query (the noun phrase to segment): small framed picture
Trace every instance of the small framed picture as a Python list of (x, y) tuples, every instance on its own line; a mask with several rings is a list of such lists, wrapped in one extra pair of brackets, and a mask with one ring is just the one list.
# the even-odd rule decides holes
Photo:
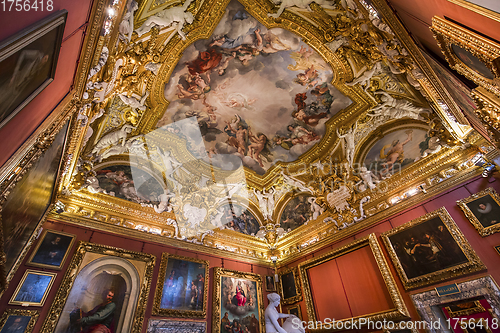
[(26, 271), (19, 285), (16, 289), (9, 303), (11, 305), (34, 306), (43, 306), (45, 300), (57, 274), (55, 273), (42, 272), (40, 271), (26, 270)]
[(23, 333), (31, 333), (37, 320), (39, 316), (39, 312), (34, 310), (10, 309), (6, 309), (1, 318), (0, 319), (0, 333), (12, 333), (16, 332)]
[(276, 290), (275, 285), (274, 276), (270, 275), (267, 275), (265, 279), (266, 285), (266, 291), (274, 291)]
[(298, 317), (302, 322), (302, 317), (301, 313), (300, 304), (296, 304), (296, 305), (291, 306), (287, 308), (288, 314), (296, 315), (294, 316)]
[(37, 245), (27, 263), (27, 265), (55, 269), (61, 269), (75, 240), (75, 235), (70, 234), (58, 231), (49, 230), (45, 230)]
[(280, 292), (282, 299), (282, 304), (292, 304), (301, 300), (302, 300), (301, 285), (298, 271), (298, 267), (286, 269), (278, 273), (279, 275), (280, 288)]
[(493, 188), (487, 188), (487, 189), (472, 195), (467, 198), (457, 201), (457, 203), (472, 224), (478, 231), (481, 236), (487, 236), (500, 231), (500, 197)]

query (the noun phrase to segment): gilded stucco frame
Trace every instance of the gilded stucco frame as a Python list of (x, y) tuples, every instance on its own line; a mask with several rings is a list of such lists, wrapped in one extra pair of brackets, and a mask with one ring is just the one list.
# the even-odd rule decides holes
[(480, 222), (476, 216), (470, 209), (467, 204), (478, 199), (488, 196), (490, 196), (497, 204), (500, 208), (500, 197), (494, 189), (490, 187), (485, 189), (466, 198), (457, 201), (458, 206), (461, 208), (468, 219), (482, 237), (484, 237), (500, 231), (500, 223), (492, 225), (488, 227), (484, 227)]
[(256, 283), (256, 289), (258, 305), (260, 332), (265, 332), (264, 315), (264, 307), (262, 293), (263, 295), (262, 286), (262, 279), (259, 274), (249, 273), (226, 269), (219, 267), (215, 267), (214, 272), (213, 293), (212, 302), (213, 306), (212, 311), (212, 332), (220, 332), (221, 320), (221, 277), (229, 277), (239, 279), (245, 279), (253, 281)]
[[(385, 232), (381, 236), (391, 259), (406, 290), (412, 289), (436, 283), (441, 281), (451, 279), (466, 274), (468, 274), (486, 269), (486, 267), (475, 252), (448, 212), (445, 207), (441, 207), (416, 219), (410, 221), (400, 226)], [(433, 272), (425, 274), (409, 279), (406, 274), (393, 246), (389, 238), (390, 237), (400, 232), (414, 227), (436, 217), (439, 217), (443, 224), (448, 230), (454, 241), (459, 247), (467, 259), (467, 262)]]
[[(152, 313), (155, 315), (174, 317), (191, 318), (205, 318), (207, 311), (208, 288), (209, 270), (209, 261), (181, 256), (168, 253), (163, 253), (162, 256), (155, 294)], [(204, 265), (205, 274), (204, 279), (203, 306), (201, 311), (191, 310), (185, 310), (167, 309), (161, 308), (161, 299), (162, 299), (164, 283), (166, 275), (166, 271), (169, 259), (175, 259), (197, 263)]]
[(154, 255), (126, 250), (114, 247), (84, 242), (80, 242), (77, 248), (72, 260), (60, 285), (48, 314), (40, 330), (41, 333), (49, 333), (54, 332), (72, 288), (75, 280), (83, 267), (81, 266), (87, 253), (97, 254), (105, 256), (113, 256), (129, 260), (144, 261), (145, 265), (143, 280), (141, 286), (134, 313), (134, 318), (129, 333), (140, 333), (142, 329), (151, 282), (156, 259)]
[[(431, 29), (440, 48), (451, 68), (493, 93), (500, 94), (500, 44), (493, 41), (450, 21), (434, 16), (432, 19), (432, 25)], [(453, 44), (469, 52), (485, 64), (494, 76), (494, 79), (487, 78), (462, 62), (456, 55), (452, 48)]]
[(4, 327), (7, 321), (9, 316), (29, 316), (31, 317), (29, 322), (26, 328), (23, 332), (24, 333), (31, 333), (33, 330), (36, 322), (41, 312), (34, 310), (19, 309), (7, 308), (0, 319), (0, 332)]
[(349, 244), (336, 249), (318, 257), (310, 259), (302, 263), (298, 266), (304, 286), (304, 296), (306, 303), (308, 320), (316, 322), (317, 318), (307, 272), (308, 269), (345, 255), (362, 247), (369, 246), (374, 257), (391, 299), (393, 303), (394, 308), (389, 310), (379, 312), (340, 320), (336, 320), (336, 322), (351, 322), (358, 323), (360, 319), (365, 319), (369, 321), (379, 321), (384, 320), (395, 321), (409, 319), (410, 315), (401, 295), (377, 240), (376, 235), (373, 233), (363, 238), (354, 241)]
[[(292, 304), (302, 300), (302, 292), (300, 278), (299, 274), (298, 267), (288, 268), (283, 270), (278, 273), (278, 287), (279, 293), (281, 297), (281, 303), (285, 305)], [(296, 295), (292, 297), (286, 298), (285, 297), (283, 289), (282, 280), (283, 276), (292, 272), (294, 279), (294, 284), (296, 292)]]

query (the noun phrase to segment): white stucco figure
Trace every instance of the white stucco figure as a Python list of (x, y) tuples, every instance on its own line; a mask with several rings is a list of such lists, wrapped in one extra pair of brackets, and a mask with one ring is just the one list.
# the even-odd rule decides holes
[(370, 81), (373, 76), (378, 74), (382, 72), (383, 71), (382, 66), (382, 62), (380, 61), (376, 63), (375, 63), (371, 69), (368, 69), (363, 72), (359, 77), (355, 78), (352, 82), (348, 83), (346, 83), (346, 85), (351, 86), (353, 86), (359, 83), (364, 89), (366, 91), (370, 86)]
[(315, 220), (324, 212), (324, 208), (319, 205), (316, 201), (316, 198), (312, 197), (310, 197), (306, 200), (311, 204), (312, 217), (311, 220)]
[(207, 213), (207, 211), (205, 208), (201, 208), (193, 206), (190, 204), (185, 204), (183, 207), (183, 214), (187, 221), (188, 225), (189, 223), (189, 227), (194, 228), (198, 225), (204, 220)]
[(113, 192), (108, 192), (100, 187), (98, 178), (94, 176), (89, 176), (91, 177), (87, 177), (85, 181), (86, 182), (86, 186), (88, 191), (95, 194), (98, 193), (108, 194), (113, 196), (116, 194)]
[(421, 156), (416, 158), (415, 161), (417, 161), (422, 158), (427, 157), (428, 155), (436, 153), (440, 151), (442, 147), (440, 140), (437, 136), (434, 136), (429, 139), (427, 144), (428, 146), (428, 148), (424, 150), (424, 151), (421, 155)]
[(159, 214), (165, 211), (169, 212), (172, 210), (172, 206), (170, 203), (170, 199), (174, 197), (176, 195), (165, 189), (163, 194), (159, 195), (158, 198), (161, 202), (157, 205), (154, 205), (153, 208), (155, 212)]
[(379, 182), (380, 182), (378, 178), (369, 170), (365, 167), (361, 167), (360, 170), (359, 175), (362, 180), (362, 181), (357, 184), (359, 184), (359, 188), (362, 192), (369, 188), (370, 189), (374, 189)]
[(134, 24), (133, 22), (134, 18), (134, 13), (138, 8), (138, 3), (134, 0), (129, 0), (127, 6), (127, 10), (123, 17), (122, 21), (119, 26), (119, 35), (120, 39), (124, 40), (125, 42), (130, 43), (132, 37)]
[(120, 141), (122, 146), (125, 146), (127, 135), (133, 131), (135, 127), (129, 124), (125, 124), (118, 130), (107, 134), (103, 136), (93, 148), (92, 153), (98, 155), (102, 149), (110, 146), (114, 146), (120, 144)]
[[(276, 293), (271, 293), (267, 295), (269, 303), (265, 311), (265, 327), (266, 333), (305, 333), (305, 331), (302, 327), (301, 322), (299, 318), (293, 315), (289, 314), (283, 314), (278, 312), (276, 308), (279, 306), (281, 297)], [(282, 328), (277, 320), (280, 318), (287, 318)]]
[(380, 94), (382, 103), (376, 107), (372, 109), (372, 113), (368, 114), (368, 115), (373, 117), (378, 116), (386, 116), (394, 119), (407, 118), (418, 119), (420, 118), (419, 114), (422, 112), (428, 111), (427, 109), (419, 107), (415, 107), (412, 103), (406, 100), (401, 99), (397, 99), (393, 97), (384, 91), (379, 91), (374, 94)]
[(194, 21), (194, 17), (192, 13), (186, 11), (190, 4), (191, 4), (192, 0), (186, 0), (183, 6), (178, 6), (169, 8), (162, 11), (152, 16), (148, 17), (141, 27), (135, 30), (139, 36), (141, 36), (146, 33), (150, 31), (153, 26), (157, 25), (161, 28), (167, 27), (175, 23), (177, 24), (176, 30), (184, 41), (186, 37), (182, 31), (183, 28), (186, 23), (190, 24)]
[(281, 3), (277, 13), (273, 14), (269, 13), (268, 16), (271, 17), (278, 18), (283, 12), (286, 8), (295, 7), (303, 9), (307, 9), (310, 10), (309, 5), (309, 4), (313, 2), (313, 1), (322, 7), (328, 9), (335, 9), (335, 6), (331, 6), (329, 1), (325, 0), (283, 0), (281, 1), (276, 1), (277, 3)]
[(89, 79), (98, 73), (106, 63), (109, 56), (109, 50), (105, 45), (103, 48), (97, 65), (90, 69), (89, 73), (88, 78)]
[(172, 156), (170, 151), (166, 150), (166, 151), (161, 150), (163, 149), (158, 148), (158, 152), (157, 152), (161, 159), (163, 163), (165, 178), (171, 181), (174, 185), (174, 190), (178, 188), (177, 187), (181, 186), (179, 183), (173, 176), (182, 165), (182, 163), (180, 163)]
[(133, 95), (129, 97), (125, 94), (127, 93), (119, 94), (119, 96), (123, 103), (124, 103), (132, 107), (140, 110), (143, 111), (146, 109), (145, 102), (147, 98), (149, 95), (149, 91), (146, 91), (145, 95), (141, 97), (134, 94), (131, 94)]
[(344, 141), (344, 147), (345, 155), (350, 167), (352, 167), (354, 159), (355, 148), (355, 136), (357, 128), (357, 122), (356, 122), (353, 127), (349, 128), (343, 135), (340, 135), (338, 128), (336, 128), (336, 132), (338, 137)]
[(265, 194), (265, 188), (262, 192), (260, 191), (255, 190), (255, 188), (254, 187), (253, 191), (256, 198), (258, 202), (259, 208), (265, 219), (268, 219), (269, 215), (268, 208), (268, 202), (267, 198)]
[(268, 219), (271, 219), (274, 210), (275, 200), (274, 196), (276, 192), (274, 188), (272, 187), (266, 192), (267, 191), (263, 190), (263, 195), (266, 197), (267, 201), (267, 205)]
[(303, 182), (293, 177), (287, 175), (282, 171), (281, 170), (281, 174), (283, 178), (284, 184), (288, 185), (288, 186), (297, 188), (298, 189), (302, 192), (308, 192), (312, 194), (313, 194), (313, 190), (310, 188), (306, 186), (305, 182)]

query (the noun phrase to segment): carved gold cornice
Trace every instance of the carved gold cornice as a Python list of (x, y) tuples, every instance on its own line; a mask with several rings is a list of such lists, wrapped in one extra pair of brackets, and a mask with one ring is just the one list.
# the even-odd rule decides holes
[(500, 98), (482, 87), (479, 87), (472, 90), (472, 96), (475, 102), (478, 107), (475, 111), (478, 117), (481, 119), (491, 138), (496, 141), (497, 148), (500, 148)]

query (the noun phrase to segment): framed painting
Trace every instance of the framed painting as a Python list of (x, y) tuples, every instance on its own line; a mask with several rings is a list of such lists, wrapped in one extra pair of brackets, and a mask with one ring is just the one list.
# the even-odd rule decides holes
[(6, 309), (1, 318), (0, 319), (0, 333), (31, 333), (39, 316), (39, 311), (32, 310), (12, 309)]
[(76, 236), (74, 235), (58, 231), (49, 230), (45, 230), (41, 238), (41, 240), (33, 251), (26, 265), (55, 269), (60, 270), (63, 265), (74, 242)]
[(445, 309), (447, 311), (450, 318), (454, 318), (463, 316), (467, 316), (478, 313), (485, 312), (486, 310), (485, 309), (479, 300), (475, 301), (463, 302), (462, 303), (446, 306)]
[(44, 303), (57, 274), (55, 273), (43, 272), (30, 270), (26, 270), (24, 275), (9, 302), (9, 304), (27, 306), (43, 306)]
[(274, 276), (270, 275), (268, 275), (265, 277), (266, 285), (266, 291), (276, 291), (275, 284)]
[(52, 144), (31, 167), (11, 191), (2, 207), (1, 218), (3, 233), (3, 247), (6, 259), (4, 269), (9, 282), (33, 243), (47, 213), (52, 200), (52, 194), (56, 184), (57, 176), (65, 145), (68, 123), (66, 123), (56, 135)]
[(176, 320), (154, 319), (150, 319), (148, 322), (147, 333), (161, 333), (165, 332), (174, 333), (206, 333), (206, 322), (188, 321)]
[(67, 10), (61, 10), (30, 26), (0, 44), (0, 129), (54, 80), (59, 52), (62, 41), (67, 14)]
[(500, 44), (450, 21), (434, 16), (432, 20), (432, 30), (437, 41), (450, 67), (474, 82), (495, 94), (499, 94), (500, 90), (500, 61), (498, 60), (500, 56)]
[(300, 304), (296, 304), (296, 305), (291, 306), (287, 308), (288, 314), (296, 315), (294, 316), (298, 317), (302, 322), (302, 317), (301, 313)]
[(445, 208), (441, 208), (384, 233), (381, 236), (406, 290), (439, 282), (459, 276), (486, 269), (486, 267), (481, 261), (472, 248)]
[(262, 279), (260, 275), (251, 273), (241, 272), (215, 267), (214, 272), (213, 306), (212, 327), (212, 333), (223, 333), (231, 331), (240, 332), (238, 331), (265, 332), (264, 309), (264, 305), (262, 299)]
[(481, 236), (487, 236), (500, 231), (500, 197), (493, 188), (489, 188), (472, 195), (467, 198), (457, 201), (457, 203), (472, 224), (478, 231)]
[(284, 270), (278, 273), (279, 279), (279, 290), (282, 300), (282, 304), (292, 304), (302, 300), (302, 295), (301, 286), (298, 269), (297, 267), (293, 267)]
[(182, 317), (205, 318), (207, 309), (209, 261), (179, 256), (167, 253), (163, 253), (161, 262), (159, 275), (155, 295), (153, 309), (153, 314), (158, 315), (176, 317)]
[(155, 256), (87, 242), (80, 242), (64, 277), (47, 316), (40, 330), (44, 333), (59, 333), (87, 331), (91, 327), (98, 324), (116, 332), (129, 333), (138, 333), (142, 331), (143, 320), (155, 262)]
[(494, 247), (497, 253), (500, 255), (500, 245)]

